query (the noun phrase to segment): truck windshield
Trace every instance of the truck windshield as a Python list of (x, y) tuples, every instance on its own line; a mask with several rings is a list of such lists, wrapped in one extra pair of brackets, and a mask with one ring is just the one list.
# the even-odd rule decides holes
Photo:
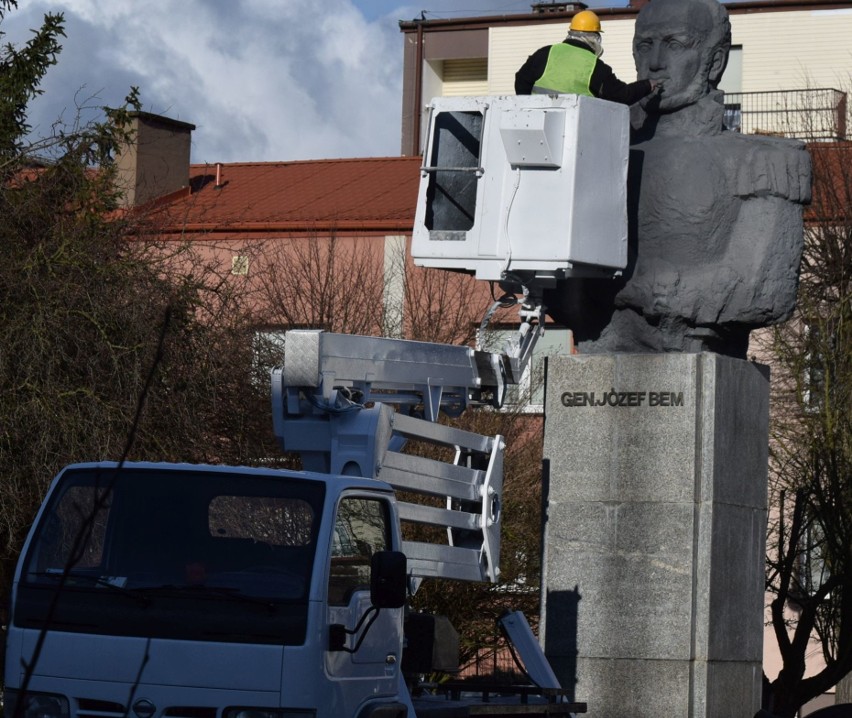
[(129, 467), (115, 475), (113, 469), (77, 469), (66, 471), (39, 523), (24, 566), (16, 623), (36, 624), (47, 609), (47, 596), (61, 587), (56, 629), (71, 630), (82, 624), (99, 632), (153, 635), (151, 625), (170, 625), (170, 635), (217, 640), (255, 640), (260, 634), (289, 643), (303, 641), (307, 601), (324, 494), (322, 482), (270, 472), (208, 471), (195, 468)]

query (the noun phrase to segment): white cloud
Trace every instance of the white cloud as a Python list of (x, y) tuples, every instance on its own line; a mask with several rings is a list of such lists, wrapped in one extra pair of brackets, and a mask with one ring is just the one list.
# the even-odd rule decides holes
[(131, 85), (139, 85), (144, 109), (198, 125), (193, 137), (193, 162), (290, 160), (329, 157), (392, 155), (399, 154), (402, 39), (397, 23), (386, 15), (369, 21), (349, 0), (326, 0), (319, 11), (314, 0), (244, 0), (238, 4), (221, 0), (35, 0), (28, 3), (26, 12), (12, 12), (2, 24), (8, 40), (18, 44), (26, 40), (28, 28), (36, 26), (43, 11), (64, 11), (68, 33), (61, 56), (43, 84), (45, 95), (34, 104), (30, 119), (44, 131), (63, 110), (65, 119), (72, 119), (76, 91), (84, 87), (80, 97), (97, 96), (90, 105), (119, 104)]
[[(67, 121), (74, 120), (75, 106), (83, 103), (91, 107), (120, 104), (131, 85), (139, 86), (144, 109), (195, 124), (193, 162), (266, 161), (336, 157), (394, 155), (399, 154), (403, 40), (397, 21), (417, 18), (424, 9), (428, 19), (528, 12), (532, 0), (437, 0), (416, 5), (404, 0), (180, 0), (28, 0), (7, 15), (2, 26), (6, 40), (20, 45), (28, 36), (28, 29), (39, 26), (43, 12), (65, 12), (67, 31), (58, 65), (50, 69), (42, 86), (45, 92), (32, 106), (30, 120), (44, 135), (60, 115)], [(591, 6), (601, 6), (606, 0), (588, 0)], [(628, 0), (615, 0), (610, 6), (626, 5)]]

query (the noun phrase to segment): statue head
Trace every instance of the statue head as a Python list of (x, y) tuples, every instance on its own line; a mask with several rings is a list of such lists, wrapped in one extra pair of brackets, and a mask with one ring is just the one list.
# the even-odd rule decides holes
[(673, 112), (695, 103), (716, 88), (725, 69), (731, 42), (731, 30), (727, 10), (716, 0), (651, 0), (638, 14), (634, 32), (633, 51), (638, 77), (662, 81), (663, 89), (658, 102), (648, 106), (649, 111)]

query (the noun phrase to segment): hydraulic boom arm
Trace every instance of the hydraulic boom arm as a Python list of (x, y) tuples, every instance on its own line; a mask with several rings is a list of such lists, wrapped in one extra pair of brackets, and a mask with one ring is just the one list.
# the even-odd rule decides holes
[[(447, 533), (447, 544), (406, 542), (404, 546), (412, 576), (496, 581), (499, 575), (501, 500), (504, 441), (500, 436), (488, 437), (436, 423), (440, 411), (455, 417), (470, 405), (502, 406), (507, 386), (518, 381), (541, 329), (534, 324), (540, 316), (526, 317), (518, 339), (507, 346), (511, 353), (499, 354), (457, 346), (394, 339), (326, 333), (318, 330), (294, 330), (286, 333), (284, 365), (272, 371), (272, 398), (275, 433), (285, 451), (299, 452), (305, 469), (324, 473), (376, 477), (407, 493), (444, 498), (445, 508), (418, 503), (399, 502), (400, 516), (403, 521), (443, 527)], [(447, 461), (402, 453), (403, 446), (410, 440), (453, 448), (453, 460)]]

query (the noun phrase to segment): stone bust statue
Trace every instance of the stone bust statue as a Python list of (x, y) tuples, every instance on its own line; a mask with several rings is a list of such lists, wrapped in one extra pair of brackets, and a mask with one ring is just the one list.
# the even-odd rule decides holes
[(727, 62), (731, 35), (727, 10), (716, 0), (652, 0), (638, 14), (633, 44), (637, 75), (662, 82), (663, 91), (633, 107), (628, 197), (630, 260), (621, 280), (568, 280), (544, 297), (552, 315), (573, 330), (579, 350), (584, 353), (682, 351), (712, 351), (745, 358), (750, 330), (787, 320), (795, 305), (803, 238), (802, 206), (810, 200), (810, 158), (801, 142), (775, 137), (745, 135), (724, 130), (722, 93), (716, 89)]

